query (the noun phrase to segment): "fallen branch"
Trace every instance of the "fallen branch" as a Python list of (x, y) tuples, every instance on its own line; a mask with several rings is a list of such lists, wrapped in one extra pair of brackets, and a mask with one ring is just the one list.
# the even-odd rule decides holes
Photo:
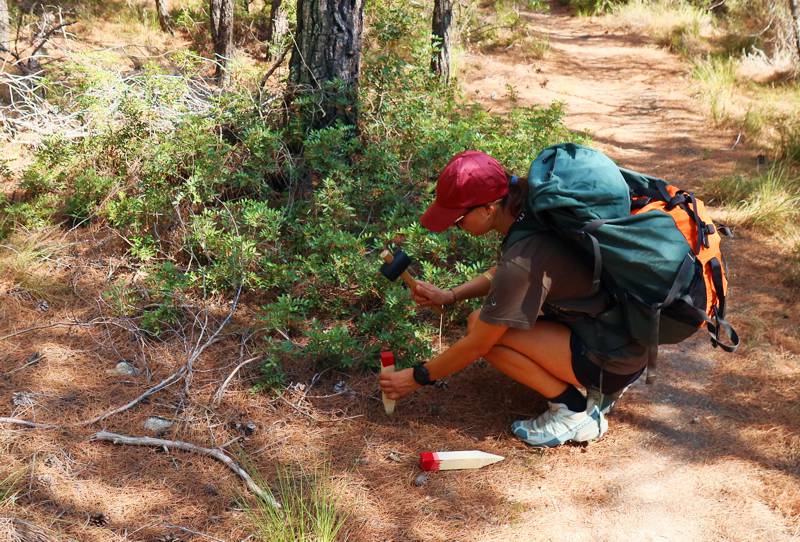
[(242, 479), (253, 493), (276, 508), (282, 508), (270, 493), (259, 487), (245, 470), (240, 467), (232, 458), (219, 449), (215, 448), (206, 448), (184, 441), (176, 441), (150, 437), (133, 437), (104, 431), (100, 431), (91, 437), (90, 441), (108, 441), (118, 444), (149, 446), (170, 449), (179, 449), (185, 451), (198, 453), (212, 457), (223, 463)]

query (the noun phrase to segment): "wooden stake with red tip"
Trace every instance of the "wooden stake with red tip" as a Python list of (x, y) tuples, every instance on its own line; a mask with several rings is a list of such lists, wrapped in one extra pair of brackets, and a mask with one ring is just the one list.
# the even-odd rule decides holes
[(475, 450), (470, 451), (430, 452), (424, 452), (420, 454), (419, 467), (425, 471), (453, 470), (462, 469), (476, 469), (501, 461), (505, 457)]
[[(380, 355), (381, 359), (381, 373), (395, 372), (395, 359), (393, 353), (390, 351), (382, 351)], [(382, 398), (386, 414), (390, 415), (394, 412), (396, 401), (388, 398), (383, 392), (382, 394)]]

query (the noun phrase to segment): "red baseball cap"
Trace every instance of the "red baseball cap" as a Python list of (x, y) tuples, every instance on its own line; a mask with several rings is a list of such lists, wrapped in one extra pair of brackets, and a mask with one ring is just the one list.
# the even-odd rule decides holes
[(456, 220), (470, 209), (495, 201), (505, 196), (509, 190), (506, 172), (497, 160), (485, 153), (473, 150), (469, 150), (455, 155), (448, 163), (439, 176), (437, 184), (435, 201), (420, 218), (421, 225), (433, 232), (440, 232), (452, 226)]

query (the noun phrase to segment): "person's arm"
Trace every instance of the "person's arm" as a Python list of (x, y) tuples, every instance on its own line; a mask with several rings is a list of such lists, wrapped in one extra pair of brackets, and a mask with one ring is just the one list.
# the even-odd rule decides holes
[(415, 301), (421, 306), (425, 307), (434, 305), (438, 306), (442, 305), (451, 304), (463, 300), (478, 297), (484, 297), (489, 293), (496, 267), (492, 267), (491, 269), (467, 282), (453, 288), (447, 289), (441, 289), (429, 283), (422, 281), (417, 281), (416, 292), (412, 293)]
[[(486, 323), (478, 319), (470, 333), (458, 341), (452, 346), (425, 364), (432, 380), (446, 377), (464, 368), (479, 358), (487, 354), (507, 330), (507, 326)], [(383, 392), (391, 399), (399, 399), (421, 387), (413, 378), (413, 368), (380, 375), (380, 385)]]

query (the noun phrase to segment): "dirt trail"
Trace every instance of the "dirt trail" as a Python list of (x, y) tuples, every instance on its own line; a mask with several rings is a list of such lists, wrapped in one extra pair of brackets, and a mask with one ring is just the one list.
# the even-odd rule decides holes
[(711, 127), (693, 93), (686, 63), (665, 49), (647, 43), (643, 38), (609, 29), (593, 19), (572, 17), (556, 11), (552, 13), (524, 13), (530, 29), (548, 38), (550, 48), (541, 60), (526, 62), (515, 48), (490, 54), (467, 54), (463, 60), (465, 67), (461, 82), (468, 96), (495, 110), (507, 110), (515, 93), (517, 104), (541, 105), (559, 101), (565, 104), (565, 122), (571, 129), (588, 134), (597, 146), (628, 168), (650, 171), (662, 177), (691, 181), (716, 177), (735, 170), (737, 162), (750, 160), (741, 145), (735, 145), (738, 133)]

